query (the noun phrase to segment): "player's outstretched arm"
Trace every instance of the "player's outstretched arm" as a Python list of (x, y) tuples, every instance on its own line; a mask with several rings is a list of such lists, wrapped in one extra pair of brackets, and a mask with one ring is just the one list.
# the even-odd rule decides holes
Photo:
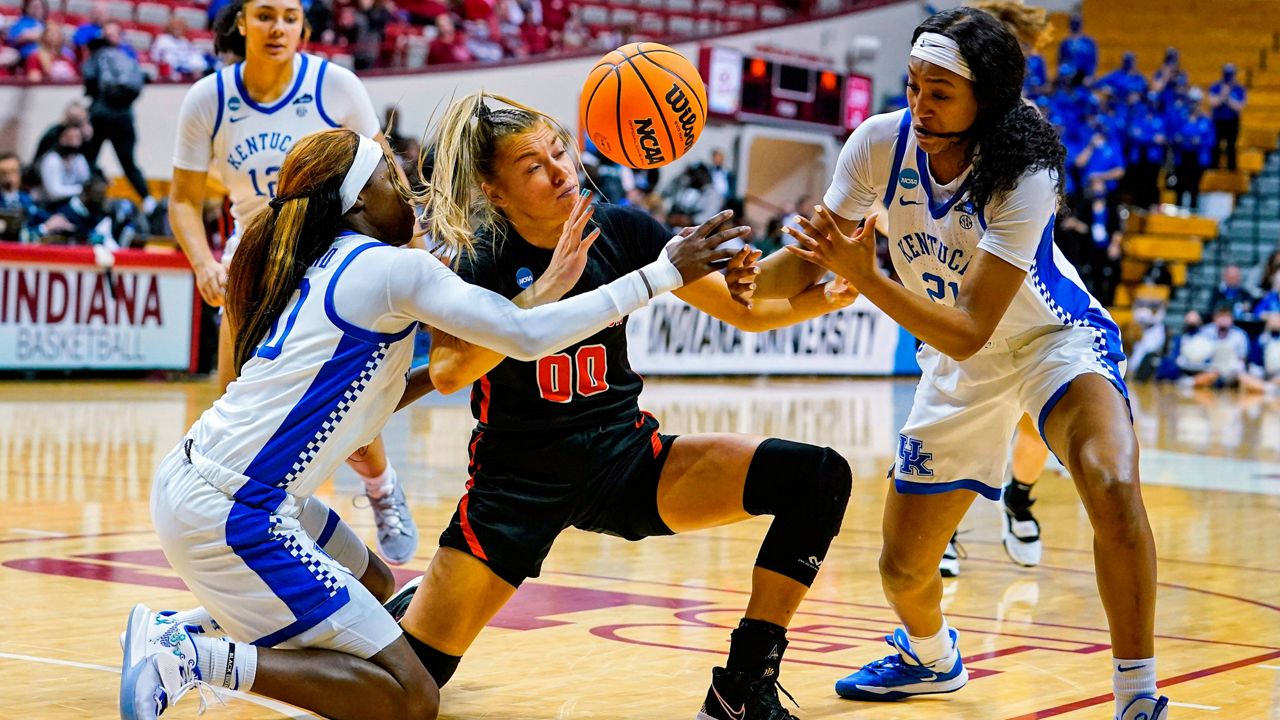
[[(788, 299), (774, 299), (756, 300), (750, 298), (750, 289), (746, 288), (744, 292), (731, 292), (730, 283), (741, 285), (752, 282), (751, 271), (761, 252), (745, 247), (731, 259), (725, 274), (713, 273), (675, 292), (676, 296), (713, 317), (742, 330), (750, 332), (762, 332), (798, 323), (847, 306), (856, 299), (857, 293), (845, 283), (836, 281), (814, 285)], [(825, 268), (819, 268), (820, 273), (826, 273)]]
[(874, 214), (852, 238), (844, 234), (833, 221), (821, 214), (815, 224), (803, 219), (800, 230), (790, 232), (800, 243), (786, 250), (823, 266), (850, 280), (873, 303), (920, 340), (955, 360), (964, 360), (976, 353), (990, 338), (1024, 280), (1026, 272), (986, 250), (979, 250), (959, 289), (955, 307), (940, 304), (909, 290), (879, 272), (875, 255)]
[[(826, 274), (826, 269), (791, 253), (779, 250), (759, 262), (760, 271), (757, 277), (753, 298), (762, 300), (769, 299), (792, 299), (803, 293), (807, 292)], [(853, 234), (861, 220), (849, 220), (830, 213), (842, 230), (847, 234)], [(819, 206), (814, 206), (810, 221), (816, 219)]]

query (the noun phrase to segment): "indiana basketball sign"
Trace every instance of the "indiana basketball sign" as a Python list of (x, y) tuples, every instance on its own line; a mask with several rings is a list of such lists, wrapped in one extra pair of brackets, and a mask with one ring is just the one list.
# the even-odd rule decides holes
[[(171, 259), (135, 251), (123, 253), (110, 276), (94, 265), (90, 248), (37, 248), (8, 246), (0, 250), (0, 369), (190, 369), (194, 304), (193, 278), (181, 258)], [(170, 269), (163, 267), (165, 259), (174, 266)]]

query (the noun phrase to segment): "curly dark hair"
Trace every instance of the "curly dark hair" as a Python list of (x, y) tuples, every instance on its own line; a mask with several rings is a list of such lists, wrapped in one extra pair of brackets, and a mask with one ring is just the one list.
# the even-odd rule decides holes
[(924, 32), (940, 33), (956, 41), (974, 76), (973, 84), (978, 106), (978, 114), (971, 131), (976, 143), (968, 193), (971, 200), (980, 207), (987, 205), (992, 198), (1011, 191), (1025, 174), (1044, 169), (1054, 171), (1061, 205), (1065, 151), (1057, 132), (1038, 110), (1024, 103), (1021, 97), (1025, 71), (1025, 60), (1017, 39), (1003, 24), (986, 12), (970, 7), (958, 7), (932, 15), (918, 26), (912, 36), (913, 43)]
[(244, 36), (240, 34), (236, 25), (236, 18), (243, 9), (245, 0), (233, 0), (219, 11), (211, 26), (214, 37), (214, 47), (215, 53), (230, 53), (241, 59), (245, 57), (246, 45)]

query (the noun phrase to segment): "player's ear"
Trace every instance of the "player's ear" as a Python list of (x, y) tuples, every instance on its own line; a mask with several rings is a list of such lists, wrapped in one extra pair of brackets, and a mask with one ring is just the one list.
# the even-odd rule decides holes
[(495, 186), (486, 182), (481, 182), (481, 190), (490, 204), (497, 208), (505, 208), (508, 203)]
[(364, 197), (364, 190), (359, 194), (350, 210), (348, 210), (347, 214), (357, 214), (365, 210), (366, 204)]
[(237, 13), (235, 21), (236, 27), (241, 36), (245, 36), (247, 33), (247, 26), (246, 19), (243, 9)]

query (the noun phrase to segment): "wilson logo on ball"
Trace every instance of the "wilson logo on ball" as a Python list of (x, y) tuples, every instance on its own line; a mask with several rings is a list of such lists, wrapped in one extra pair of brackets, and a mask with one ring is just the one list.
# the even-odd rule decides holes
[(588, 74), (581, 93), (581, 123), (584, 134), (602, 155), (615, 162), (635, 169), (649, 169), (666, 165), (686, 154), (696, 143), (706, 121), (707, 97), (705, 85), (696, 67), (678, 51), (659, 43), (639, 42), (622, 46), (601, 58)]
[(664, 98), (666, 102), (673, 112), (677, 114), (686, 152), (695, 142), (695, 132), (699, 127), (698, 116), (693, 112), (688, 98), (678, 85), (674, 83)]
[(664, 163), (665, 161), (652, 118), (643, 118), (634, 121), (635, 131), (641, 149), (644, 154), (644, 162), (650, 165), (659, 165)]

